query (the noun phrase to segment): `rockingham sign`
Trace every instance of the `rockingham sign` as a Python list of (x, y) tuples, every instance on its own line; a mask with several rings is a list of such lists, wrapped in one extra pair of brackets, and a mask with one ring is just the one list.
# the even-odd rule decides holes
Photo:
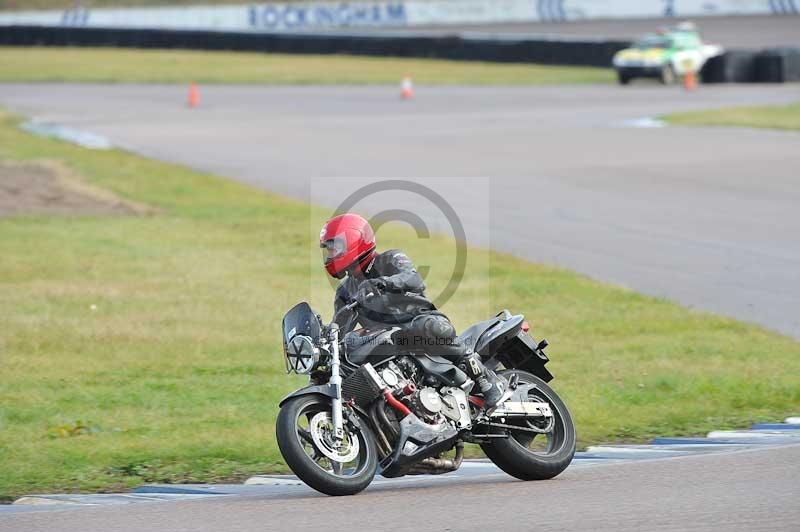
[(375, 3), (328, 3), (306, 4), (276, 4), (254, 5), (248, 7), (248, 24), (251, 29), (279, 30), (284, 29), (305, 29), (335, 27), (384, 26), (407, 26), (406, 7), (404, 2), (377, 2)]
[(607, 18), (682, 17), (723, 15), (770, 14), (779, 15), (800, 13), (800, 0), (620, 0), (601, 2), (590, 0), (388, 0), (382, 1), (265, 3), (244, 4), (236, 6), (205, 6), (103, 9), (73, 9), (65, 11), (38, 11), (8, 12), (0, 14), (0, 25), (31, 25), (120, 28), (180, 29), (265, 32), (310, 31), (340, 28), (389, 27), (460, 24), (482, 24), (504, 22), (561, 22), (575, 20)]

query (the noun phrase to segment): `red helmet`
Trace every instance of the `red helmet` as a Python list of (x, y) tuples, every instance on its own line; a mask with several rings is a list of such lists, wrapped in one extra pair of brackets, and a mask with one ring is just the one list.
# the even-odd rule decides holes
[(367, 220), (357, 214), (345, 213), (329, 220), (323, 227), (320, 233), (320, 247), (322, 248), (323, 260), (327, 272), (332, 276), (340, 279), (349, 271), (359, 271), (375, 256), (376, 243), (374, 233)]

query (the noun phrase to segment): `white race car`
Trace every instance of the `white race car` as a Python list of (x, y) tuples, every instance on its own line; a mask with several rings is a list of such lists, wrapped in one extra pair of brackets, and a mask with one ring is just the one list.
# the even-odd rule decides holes
[(719, 55), (724, 51), (721, 46), (703, 43), (694, 25), (690, 23), (684, 23), (673, 28), (645, 36), (631, 46), (616, 53), (613, 59), (613, 63), (620, 84), (628, 84), (631, 79), (642, 77), (658, 78), (663, 84), (671, 84), (689, 72), (698, 73), (709, 58)]

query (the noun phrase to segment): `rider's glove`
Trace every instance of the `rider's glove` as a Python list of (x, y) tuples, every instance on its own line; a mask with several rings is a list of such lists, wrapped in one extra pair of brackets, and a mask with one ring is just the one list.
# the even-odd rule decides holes
[(387, 282), (385, 277), (379, 277), (374, 279), (369, 280), (376, 289), (381, 292), (387, 292)]
[(379, 286), (383, 286), (385, 289), (385, 283), (378, 283), (377, 280), (364, 280), (359, 286), (354, 298), (360, 306), (365, 306), (370, 299), (379, 295)]

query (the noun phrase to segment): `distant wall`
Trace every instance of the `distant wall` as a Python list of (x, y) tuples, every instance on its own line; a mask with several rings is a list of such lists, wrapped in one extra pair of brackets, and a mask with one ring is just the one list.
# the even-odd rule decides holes
[(380, 1), (260, 3), (225, 6), (164, 7), (154, 8), (78, 9), (63, 11), (37, 11), (0, 13), (0, 25), (72, 26), (79, 27), (188, 29), (226, 31), (296, 31), (332, 28), (391, 27), (506, 22), (559, 22), (577, 20), (607, 18), (690, 17), (722, 15), (787, 14), (800, 14), (800, 0), (492, 0), (382, 0)]

